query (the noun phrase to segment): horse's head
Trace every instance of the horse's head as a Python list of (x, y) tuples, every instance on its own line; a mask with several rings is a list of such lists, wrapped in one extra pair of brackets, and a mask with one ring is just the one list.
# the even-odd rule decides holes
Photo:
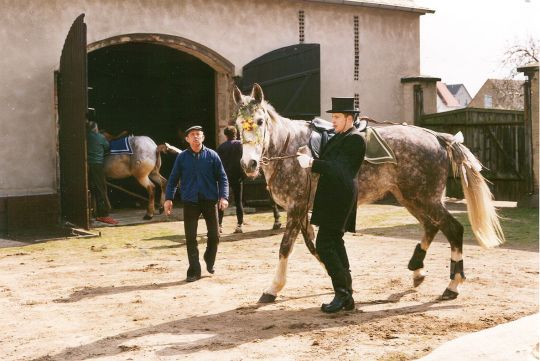
[(235, 122), (240, 134), (243, 150), (243, 154), (241, 160), (241, 165), (245, 173), (250, 177), (256, 177), (259, 173), (259, 164), (266, 148), (268, 149), (269, 138), (268, 129), (267, 129), (270, 118), (262, 89), (258, 84), (254, 84), (250, 96), (242, 95), (239, 89), (235, 86), (233, 99), (238, 107)]

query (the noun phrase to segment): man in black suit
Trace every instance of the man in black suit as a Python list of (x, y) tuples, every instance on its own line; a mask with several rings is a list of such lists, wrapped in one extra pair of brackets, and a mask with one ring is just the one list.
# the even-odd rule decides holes
[(363, 138), (353, 125), (355, 118), (360, 112), (354, 107), (354, 98), (332, 98), (332, 109), (326, 112), (332, 114), (332, 122), (336, 134), (330, 139), (323, 150), (319, 159), (314, 159), (304, 154), (299, 154), (297, 159), (303, 168), (312, 167), (312, 171), (320, 174), (314, 202), (311, 224), (318, 225), (319, 229), (316, 240), (316, 249), (331, 279), (335, 293), (334, 299), (328, 304), (323, 304), (320, 309), (326, 313), (333, 313), (342, 310), (353, 310), (355, 306), (352, 294), (352, 281), (347, 254), (343, 238), (344, 232), (355, 232), (355, 225), (358, 191), (357, 176), (365, 154), (365, 143)]

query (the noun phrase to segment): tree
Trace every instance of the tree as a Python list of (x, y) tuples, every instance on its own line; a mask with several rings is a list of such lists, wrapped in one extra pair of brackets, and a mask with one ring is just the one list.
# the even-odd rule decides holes
[(510, 46), (503, 55), (502, 66), (509, 69), (509, 79), (514, 79), (520, 74), (517, 70), (517, 68), (521, 67), (534, 62), (538, 62), (540, 58), (540, 40), (530, 37), (523, 42), (523, 43)]

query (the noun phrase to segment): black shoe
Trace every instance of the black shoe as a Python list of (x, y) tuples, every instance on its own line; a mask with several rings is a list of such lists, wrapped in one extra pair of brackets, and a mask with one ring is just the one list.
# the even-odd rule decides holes
[(339, 289), (341, 290), (336, 290), (336, 294), (333, 300), (328, 304), (323, 304), (321, 307), (321, 311), (327, 313), (333, 313), (341, 311), (342, 309), (347, 311), (354, 310), (355, 306), (354, 300), (352, 296), (348, 291), (344, 289)]
[(194, 282), (200, 279), (201, 279), (201, 275), (199, 274), (197, 275), (188, 275), (186, 279), (186, 282)]

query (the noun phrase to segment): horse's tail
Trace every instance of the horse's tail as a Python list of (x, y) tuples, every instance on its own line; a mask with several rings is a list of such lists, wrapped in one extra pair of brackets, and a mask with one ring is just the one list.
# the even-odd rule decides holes
[(167, 146), (164, 144), (158, 144), (156, 148), (156, 164), (154, 168), (158, 173), (159, 173), (161, 165), (161, 153), (166, 153), (167, 151)]
[(465, 197), (467, 202), (468, 216), (471, 224), (472, 230), (479, 244), (486, 248), (495, 247), (505, 242), (505, 238), (499, 221), (499, 217), (493, 204), (493, 196), (487, 184), (485, 179), (480, 172), (483, 166), (480, 162), (470, 151), (466, 146), (462, 144), (463, 138), (462, 134), (458, 133), (453, 137), (449, 135), (444, 137), (453, 171), (455, 177), (459, 175)]

